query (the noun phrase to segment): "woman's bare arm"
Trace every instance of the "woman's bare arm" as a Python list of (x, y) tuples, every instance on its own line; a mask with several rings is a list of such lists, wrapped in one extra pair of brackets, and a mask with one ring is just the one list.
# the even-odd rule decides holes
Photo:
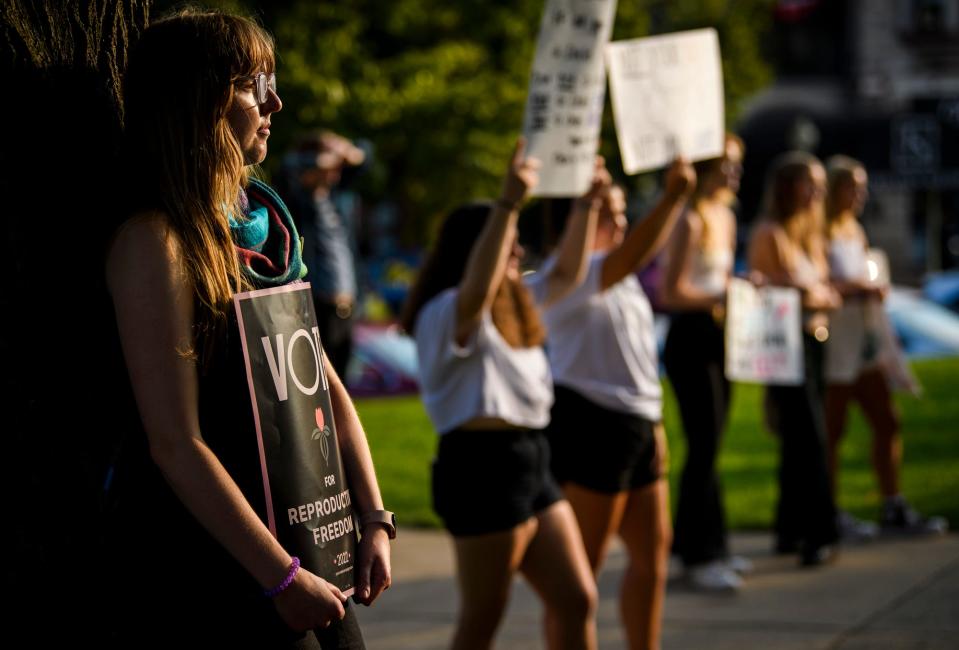
[(560, 299), (584, 281), (588, 268), (589, 255), (592, 250), (595, 238), (596, 223), (600, 208), (602, 194), (611, 187), (612, 180), (602, 157), (597, 157), (595, 172), (590, 187), (584, 195), (573, 201), (572, 208), (557, 249), (557, 258), (546, 279), (546, 296), (542, 306), (546, 307)]
[(802, 293), (803, 308), (814, 310), (831, 310), (839, 306), (842, 298), (824, 282), (810, 284), (801, 282), (795, 277), (785, 259), (786, 234), (781, 227), (766, 221), (757, 225), (750, 241), (748, 257), (750, 268), (761, 273), (767, 283), (772, 285), (798, 288)]
[(525, 159), (525, 142), (521, 137), (515, 148), (501, 194), (501, 198), (494, 204), (486, 223), (471, 251), (464, 274), (458, 288), (456, 316), (456, 340), (463, 345), (477, 328), (482, 314), (490, 309), (504, 275), (515, 235), (519, 207), (530, 189), (537, 184), (539, 163), (536, 159)]
[[(328, 374), (330, 395), (337, 432), (338, 443), (348, 482), (352, 500), (360, 514), (384, 508), (366, 435), (348, 392), (328, 361), (324, 354), (324, 364)], [(362, 529), (362, 537), (355, 566), (356, 600), (369, 606), (391, 583), (390, 543), (385, 528), (377, 525)]]
[(621, 245), (607, 256), (604, 262), (601, 275), (601, 289), (606, 290), (648, 262), (662, 247), (695, 184), (695, 172), (690, 164), (684, 160), (678, 158), (667, 171), (665, 189), (663, 195), (648, 215), (632, 228)]
[(782, 240), (785, 234), (780, 227), (768, 222), (761, 222), (756, 225), (751, 237), (748, 250), (748, 262), (751, 269), (760, 272), (768, 283), (779, 286), (786, 286), (802, 288), (794, 278), (786, 263)]

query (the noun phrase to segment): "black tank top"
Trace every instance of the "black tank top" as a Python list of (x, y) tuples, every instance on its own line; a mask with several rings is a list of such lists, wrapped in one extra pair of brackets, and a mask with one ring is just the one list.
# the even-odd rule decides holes
[[(120, 588), (111, 588), (121, 598), (115, 605), (123, 626), (131, 635), (160, 620), (170, 634), (195, 629), (197, 625), (220, 627), (218, 620), (245, 641), (255, 638), (289, 641), (297, 636), (285, 626), (255, 580), (191, 514), (173, 491), (150, 455), (147, 437), (139, 417), (117, 339), (113, 372), (124, 378), (117, 392), (116, 419), (124, 434), (112, 489), (115, 505), (108, 537), (111, 570), (108, 579)], [(266, 522), (265, 499), (253, 413), (236, 318), (231, 314), (227, 337), (216, 346), (207, 370), (199, 373), (199, 420), (203, 440), (217, 457), (262, 521)]]

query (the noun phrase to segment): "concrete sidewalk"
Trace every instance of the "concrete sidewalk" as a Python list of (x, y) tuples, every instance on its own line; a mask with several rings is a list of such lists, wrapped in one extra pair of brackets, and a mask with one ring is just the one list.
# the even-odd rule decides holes
[[(663, 649), (807, 649), (882, 650), (922, 648), (932, 650), (959, 649), (959, 535), (913, 540), (880, 540), (867, 545), (844, 548), (836, 565), (812, 570), (799, 570), (794, 556), (773, 556), (769, 534), (735, 534), (731, 541), (733, 551), (754, 560), (756, 570), (740, 593), (731, 595), (704, 595), (687, 590), (678, 576), (671, 576), (665, 611)], [(411, 649), (437, 649), (449, 647), (457, 606), (451, 545), (443, 532), (402, 529), (393, 549), (394, 584), (372, 608), (357, 608), (368, 647), (372, 650)], [(526, 585), (517, 578), (509, 608), (497, 638), (499, 649), (542, 649), (539, 602)], [(627, 560), (621, 547), (614, 548), (600, 577), (599, 640), (602, 650), (626, 648), (618, 617), (617, 590)]]

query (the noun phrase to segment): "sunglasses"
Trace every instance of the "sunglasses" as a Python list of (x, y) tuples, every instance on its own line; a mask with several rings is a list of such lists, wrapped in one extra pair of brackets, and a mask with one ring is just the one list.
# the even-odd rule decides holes
[(255, 92), (254, 96), (258, 105), (261, 105), (267, 102), (269, 97), (269, 90), (275, 94), (277, 90), (275, 73), (270, 73), (260, 72), (256, 74), (240, 77), (236, 79), (236, 83), (240, 83), (253, 80)]

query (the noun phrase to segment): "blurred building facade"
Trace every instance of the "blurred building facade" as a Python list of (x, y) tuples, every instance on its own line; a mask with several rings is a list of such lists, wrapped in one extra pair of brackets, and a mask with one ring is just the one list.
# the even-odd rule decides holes
[(863, 222), (872, 242), (889, 253), (894, 281), (916, 283), (926, 272), (959, 266), (959, 0), (780, 0), (774, 11), (775, 28), (772, 46), (777, 68), (777, 83), (748, 102), (738, 127), (748, 146), (742, 198), (742, 219), (750, 223), (759, 211), (765, 171), (774, 155), (791, 148), (806, 149), (823, 158), (840, 152), (865, 161), (870, 173), (870, 196)]

